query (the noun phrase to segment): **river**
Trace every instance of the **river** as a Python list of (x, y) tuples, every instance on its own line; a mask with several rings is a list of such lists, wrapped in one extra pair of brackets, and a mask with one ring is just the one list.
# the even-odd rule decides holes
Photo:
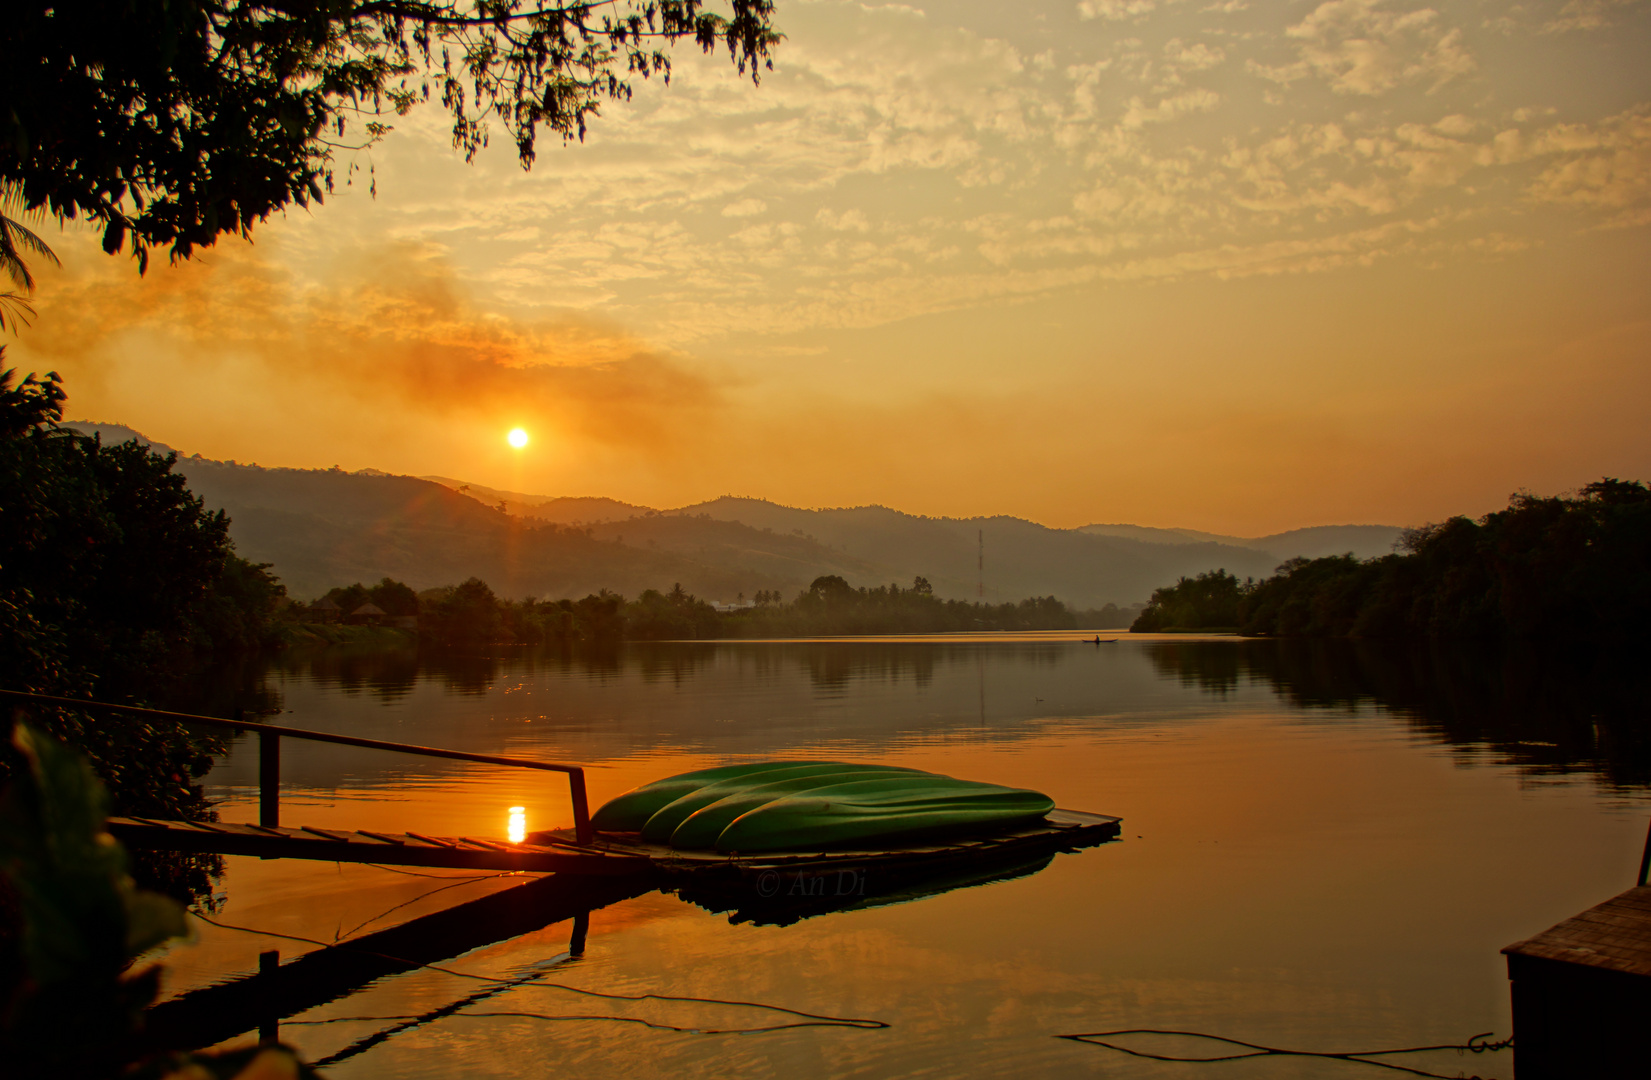
[[(491, 656), (323, 653), (280, 658), (251, 682), (291, 727), (587, 764), (592, 806), (652, 778), (734, 760), (786, 756), (893, 763), (1048, 792), (1060, 806), (1122, 817), (1122, 837), (1008, 880), (775, 924), (653, 892), (594, 910), (582, 955), (569, 957), (569, 920), (455, 956), (440, 966), (383, 977), (282, 1021), (279, 1034), (332, 1077), (615, 1076), (862, 1077), (1056, 1075), (1144, 1078), (1355, 1077), (1373, 1073), (1360, 1063), (1274, 1057), (1214, 1064), (1165, 1063), (1055, 1036), (1127, 1028), (1191, 1030), (1283, 1048), (1342, 1051), (1464, 1042), (1473, 1033), (1509, 1034), (1509, 993), (1500, 949), (1631, 886), (1647, 831), (1646, 690), (1610, 658), (1176, 638), (1130, 638), (1097, 645), (1054, 633), (849, 641), (633, 644), (594, 652), (502, 652)], [(316, 946), (248, 931), (340, 940), (509, 887), (522, 879), (432, 870), (441, 880), (372, 867), (228, 857), (214, 920), (164, 956), (169, 996), (255, 970), (265, 949), (288, 960)], [(525, 807), (530, 830), (569, 824), (565, 784), (553, 775), (288, 741), (284, 747), (283, 824), (504, 837), (509, 807)], [(206, 779), (226, 821), (256, 821), (257, 744), (242, 738)], [(1512, 1055), (1435, 1052), (1383, 1059), (1440, 1074), (1511, 1078)], [(668, 996), (762, 1003), (825, 1016), (875, 1019), (888, 1027), (811, 1026), (748, 1034), (707, 1033), (796, 1021), (793, 1014)], [(1129, 1036), (1129, 1047), (1170, 1056), (1214, 1056), (1232, 1049), (1182, 1037)]]

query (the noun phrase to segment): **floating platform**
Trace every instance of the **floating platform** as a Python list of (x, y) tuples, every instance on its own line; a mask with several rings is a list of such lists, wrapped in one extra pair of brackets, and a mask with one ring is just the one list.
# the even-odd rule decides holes
[[(677, 850), (669, 845), (645, 842), (635, 833), (597, 833), (593, 847), (624, 857), (643, 858), (667, 876), (758, 880), (767, 873), (834, 872), (859, 867), (869, 870), (896, 866), (937, 868), (1017, 852), (1076, 850), (1117, 838), (1122, 819), (1078, 811), (1056, 809), (1037, 822), (984, 833), (916, 840), (908, 843), (862, 848), (840, 847), (798, 852), (769, 852), (745, 856), (706, 851)], [(573, 843), (571, 830), (553, 830), (529, 835), (529, 842), (564, 844)]]
[(1640, 885), (1534, 936), (1504, 948), (1511, 982), (1516, 1068), (1519, 1080), (1585, 1080), (1646, 1075), (1651, 1046), (1646, 1019), (1651, 1016), (1651, 887)]
[(685, 851), (642, 841), (634, 834), (596, 833), (590, 842), (580, 843), (571, 829), (533, 833), (520, 845), (493, 839), (208, 822), (187, 822), (126, 817), (109, 819), (107, 829), (120, 841), (132, 848), (395, 865), (590, 875), (661, 875), (669, 879), (751, 884), (759, 889), (778, 881), (813, 881), (820, 875), (852, 873), (864, 876), (892, 870), (938, 872), (975, 863), (991, 863), (1094, 846), (1119, 836), (1120, 818), (1058, 809), (1035, 823), (956, 838), (938, 837), (897, 846), (776, 853), (748, 856)]

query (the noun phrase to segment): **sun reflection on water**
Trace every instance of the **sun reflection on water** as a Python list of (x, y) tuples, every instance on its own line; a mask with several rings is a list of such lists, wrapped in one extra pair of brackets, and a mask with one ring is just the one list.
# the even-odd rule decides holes
[(509, 807), (508, 814), (507, 836), (511, 843), (522, 843), (527, 835), (525, 808), (520, 806)]

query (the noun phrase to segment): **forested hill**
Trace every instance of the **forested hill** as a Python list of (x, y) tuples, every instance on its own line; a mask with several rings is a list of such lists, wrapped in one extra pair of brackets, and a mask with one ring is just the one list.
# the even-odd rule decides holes
[(908, 581), (919, 573), (930, 580), (939, 596), (973, 599), (976, 593), (983, 540), (987, 601), (1000, 602), (1030, 596), (1053, 595), (1078, 608), (1134, 603), (1150, 595), (1152, 574), (1171, 568), (1222, 566), (1243, 576), (1268, 574), (1279, 561), (1268, 554), (1230, 545), (1204, 544), (1167, 545), (1052, 528), (1018, 518), (1004, 516), (964, 519), (919, 517), (880, 506), (811, 510), (786, 507), (762, 500), (728, 497), (666, 513), (666, 517), (691, 518), (699, 515), (819, 540), (838, 552), (883, 566), (889, 580)]
[(1308, 527), (1255, 538), (1227, 536), (1180, 529), (1164, 529), (1127, 525), (1094, 524), (1080, 527), (1080, 531), (1098, 535), (1114, 536), (1170, 544), (1214, 543), (1238, 546), (1269, 554), (1278, 564), (1293, 558), (1316, 558), (1326, 556), (1351, 554), (1360, 559), (1378, 558), (1393, 552), (1402, 532), (1398, 527), (1377, 525), (1349, 525)]
[[(577, 597), (606, 588), (629, 596), (679, 583), (696, 596), (729, 602), (764, 590), (790, 597), (821, 575), (839, 575), (853, 585), (909, 584), (921, 574), (942, 598), (975, 599), (979, 534), (985, 534), (985, 601), (996, 603), (1052, 594), (1077, 610), (1143, 602), (1162, 582), (1220, 567), (1244, 577), (1268, 575), (1289, 553), (1177, 535), (1174, 542), (1050, 528), (1010, 516), (978, 519), (923, 518), (880, 507), (804, 511), (754, 499), (725, 498), (666, 512), (600, 498), (540, 498), (442, 479), (280, 468), (180, 457), (177, 468), (211, 508), (227, 511), (238, 551), (251, 560), (270, 563), (295, 598), (311, 599), (338, 585), (391, 577), (423, 590), (480, 576), (502, 596)], [(109, 444), (137, 436), (119, 426), (76, 423), (80, 431), (98, 431)]]

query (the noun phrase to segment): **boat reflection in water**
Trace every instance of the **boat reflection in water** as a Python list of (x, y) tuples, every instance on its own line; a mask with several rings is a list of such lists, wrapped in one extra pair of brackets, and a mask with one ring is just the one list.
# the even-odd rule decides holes
[(1034, 855), (1010, 850), (966, 867), (955, 867), (949, 870), (854, 866), (839, 869), (821, 868), (765, 871), (754, 878), (734, 882), (689, 884), (676, 889), (678, 896), (714, 914), (728, 913), (729, 923), (765, 926), (788, 926), (808, 918), (839, 912), (867, 909), (915, 901), (960, 889), (1030, 876), (1046, 868), (1054, 858), (1053, 851)]

